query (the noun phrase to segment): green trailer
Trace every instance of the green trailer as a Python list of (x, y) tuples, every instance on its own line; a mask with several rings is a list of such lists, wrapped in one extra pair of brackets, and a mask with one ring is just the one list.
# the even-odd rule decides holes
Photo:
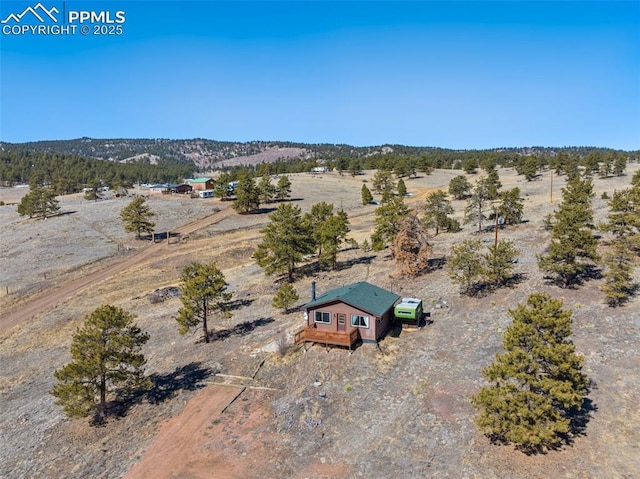
[(402, 298), (401, 302), (396, 305), (394, 309), (394, 314), (396, 319), (400, 319), (403, 323), (407, 324), (418, 325), (423, 315), (423, 301), (417, 298)]

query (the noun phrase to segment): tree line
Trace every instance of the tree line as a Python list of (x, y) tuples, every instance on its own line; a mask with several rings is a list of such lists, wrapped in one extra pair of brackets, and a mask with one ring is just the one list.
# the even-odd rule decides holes
[(112, 186), (132, 184), (138, 182), (175, 182), (190, 175), (193, 170), (193, 165), (182, 162), (160, 161), (156, 166), (143, 162), (121, 163), (65, 154), (36, 152), (25, 150), (12, 150), (8, 151), (0, 151), (0, 185), (28, 184), (32, 187), (46, 186), (52, 189), (56, 195), (61, 195), (79, 192), (90, 183), (97, 181), (103, 185)]

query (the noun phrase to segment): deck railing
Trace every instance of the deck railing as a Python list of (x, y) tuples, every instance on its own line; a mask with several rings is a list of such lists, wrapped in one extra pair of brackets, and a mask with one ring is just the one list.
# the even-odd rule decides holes
[(357, 328), (349, 332), (344, 332), (326, 331), (315, 328), (306, 327), (295, 334), (295, 340), (296, 344), (303, 342), (312, 342), (321, 343), (327, 345), (334, 345), (350, 347), (356, 342), (359, 336)]

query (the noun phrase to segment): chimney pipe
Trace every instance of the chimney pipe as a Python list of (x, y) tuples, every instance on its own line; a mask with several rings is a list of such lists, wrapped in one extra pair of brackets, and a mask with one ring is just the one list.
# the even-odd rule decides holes
[(315, 301), (316, 299), (316, 283), (317, 282), (313, 281), (311, 283), (311, 301)]

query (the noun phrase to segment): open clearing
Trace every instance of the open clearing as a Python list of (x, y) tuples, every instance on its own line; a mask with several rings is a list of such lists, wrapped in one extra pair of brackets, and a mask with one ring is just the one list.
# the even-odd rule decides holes
[[(278, 340), (302, 326), (301, 312), (284, 315), (272, 309), (270, 300), (278, 287), (277, 278), (265, 276), (250, 258), (268, 214), (239, 216), (225, 202), (169, 197), (151, 197), (150, 206), (157, 214), (158, 231), (182, 232), (168, 244), (137, 241), (124, 233), (118, 215), (127, 200), (89, 202), (76, 195), (60, 199), (64, 215), (41, 222), (18, 218), (14, 206), (0, 206), (2, 228), (0, 312), (8, 325), (0, 335), (0, 477), (105, 478), (129, 477), (310, 478), (360, 477), (365, 478), (463, 477), (502, 478), (631, 478), (640, 476), (640, 412), (635, 395), (640, 388), (640, 300), (635, 298), (623, 308), (611, 309), (603, 304), (597, 279), (571, 291), (546, 284), (536, 266), (536, 255), (547, 247), (549, 234), (541, 228), (542, 218), (554, 208), (549, 203), (548, 176), (529, 184), (508, 169), (499, 170), (504, 189), (519, 186), (525, 199), (525, 224), (501, 230), (501, 238), (514, 240), (521, 252), (517, 271), (526, 276), (517, 286), (477, 299), (461, 297), (440, 268), (411, 281), (400, 278), (387, 255), (351, 250), (339, 254), (339, 271), (320, 271), (305, 266), (295, 285), (303, 303), (309, 299), (310, 281), (316, 281), (319, 291), (364, 279), (404, 295), (422, 297), (433, 322), (421, 330), (394, 330), (379, 346), (364, 345), (352, 352), (315, 346), (306, 352), (290, 350), (284, 357), (276, 353)], [(494, 446), (475, 429), (469, 398), (483, 385), (479, 371), (501, 350), (501, 334), (511, 321), (506, 311), (535, 291), (548, 291), (574, 310), (574, 343), (585, 358), (585, 371), (596, 385), (589, 396), (595, 408), (584, 432), (572, 445), (546, 455), (526, 456), (506, 446)], [(144, 349), (156, 388), (130, 404), (104, 427), (90, 427), (87, 420), (67, 420), (48, 392), (53, 384), (52, 372), (68, 361), (71, 335), (86, 314), (105, 302), (129, 309), (152, 338)], [(212, 322), (217, 340), (205, 345), (196, 333), (180, 337), (173, 317), (181, 303), (176, 298), (152, 305), (145, 296), (158, 288), (178, 284), (181, 269), (191, 261), (217, 260), (238, 302), (231, 318)], [(360, 242), (372, 233), (374, 207), (360, 205), (360, 187), (373, 173), (362, 176), (291, 174), (293, 201), (305, 211), (319, 201), (332, 202), (349, 213), (353, 238)], [(434, 188), (445, 188), (458, 171), (444, 170), (406, 181), (413, 207)], [(596, 222), (607, 214), (602, 192), (626, 187), (638, 165), (632, 164), (626, 177), (594, 180)], [(433, 239), (434, 257), (448, 256), (450, 247), (473, 233), (469, 225), (459, 234), (442, 234)], [(43, 298), (51, 300), (24, 317), (25, 308)], [(559, 201), (562, 178), (554, 180), (554, 199)], [(446, 300), (449, 308), (433, 309), (438, 299)], [(459, 217), (466, 202), (453, 201)], [(483, 241), (492, 242), (492, 233), (484, 234)]]

